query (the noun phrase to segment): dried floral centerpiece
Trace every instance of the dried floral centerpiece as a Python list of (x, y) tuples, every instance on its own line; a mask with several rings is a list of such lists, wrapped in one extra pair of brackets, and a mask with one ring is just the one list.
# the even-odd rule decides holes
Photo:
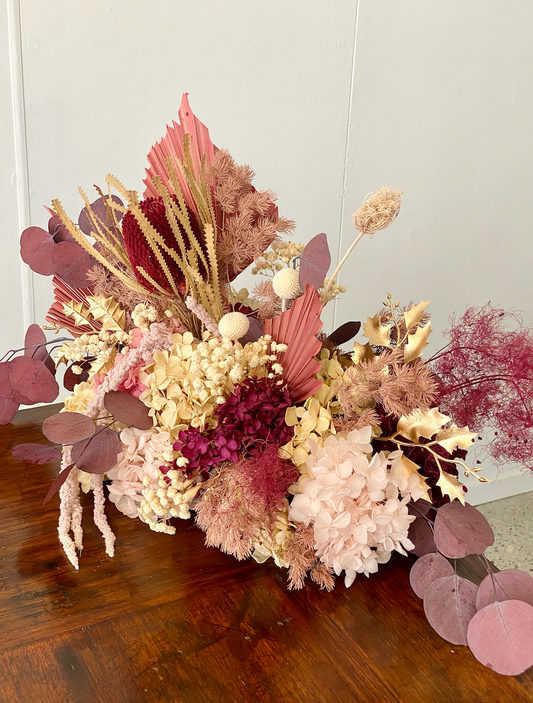
[[(21, 257), (35, 272), (53, 277), (54, 301), (47, 315), (48, 326), (30, 325), (23, 349), (9, 352), (0, 363), (0, 423), (9, 423), (20, 405), (54, 401), (59, 392), (55, 369), (65, 363), (64, 385), (71, 392), (61, 412), (46, 419), (42, 431), (51, 444), (23, 444), (14, 449), (15, 457), (38, 464), (61, 460), (61, 469), (46, 498), (60, 494), (59, 536), (67, 556), (77, 570), (83, 535), (80, 491), (94, 493), (94, 519), (103, 534), (107, 553), (113, 557), (115, 539), (103, 512), (106, 498), (128, 517), (140, 519), (154, 531), (175, 534), (174, 518), (191, 518), (206, 533), (206, 543), (242, 559), (272, 560), (288, 573), (288, 588), (301, 588), (307, 576), (329, 591), (339, 575), (349, 587), (358, 574), (371, 575), (397, 551), (419, 555), (411, 571), (411, 585), (423, 601), (429, 622), (450, 643), (468, 644), (479, 661), (504, 674), (519, 674), (533, 663), (533, 578), (514, 569), (495, 573), (482, 555), (488, 574), (479, 588), (456, 573), (456, 559), (483, 552), (495, 539), (484, 516), (467, 503), (458, 470), (478, 476), (480, 467), (464, 463), (476, 432), (487, 426), (495, 433), (485, 450), (498, 460), (512, 459), (531, 469), (533, 418), (533, 333), (524, 328), (509, 330), (506, 315), (493, 308), (471, 309), (451, 328), (449, 344), (428, 362), (421, 357), (431, 330), (427, 301), (402, 307), (389, 294), (383, 308), (361, 327), (366, 343), (356, 341), (350, 353), (340, 349), (360, 331), (361, 323), (349, 321), (327, 336), (322, 331), (321, 309), (345, 290), (337, 282), (338, 272), (359, 239), (389, 226), (400, 212), (401, 194), (385, 187), (368, 197), (353, 217), (357, 235), (343, 259), (328, 277), (331, 262), (326, 234), (319, 234), (305, 246), (284, 240), (295, 224), (279, 216), (273, 192), (255, 190), (251, 168), (237, 165), (228, 152), (217, 148), (183, 96), (179, 120), (151, 150), (142, 198), (110, 175), (94, 203), (80, 190), (84, 205), (76, 225), (58, 200), (53, 200), (47, 231), (32, 226), (21, 235)], [(260, 278), (252, 294), (231, 286), (235, 278), (248, 267)], [(44, 330), (70, 334), (47, 340)]]

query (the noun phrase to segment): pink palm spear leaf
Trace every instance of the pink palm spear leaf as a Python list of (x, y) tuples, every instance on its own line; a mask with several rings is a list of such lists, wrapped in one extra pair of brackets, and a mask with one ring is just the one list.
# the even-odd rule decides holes
[(321, 362), (314, 358), (321, 348), (321, 343), (316, 336), (322, 327), (320, 316), (323, 306), (317, 291), (311, 286), (307, 285), (304, 294), (295, 301), (289, 310), (274, 318), (267, 320), (264, 327), (264, 334), (270, 334), (275, 342), (287, 345), (287, 350), (279, 356), (279, 361), (283, 368), (283, 378), (289, 389), (291, 399), (293, 403), (301, 403), (318, 391), (322, 387), (322, 382), (314, 377), (321, 370)]
[(184, 136), (188, 134), (191, 140), (191, 153), (192, 167), (197, 180), (201, 181), (202, 159), (204, 155), (207, 164), (211, 163), (215, 154), (218, 150), (211, 141), (208, 128), (194, 115), (190, 107), (186, 92), (182, 98), (181, 104), (178, 112), (180, 123), (173, 121), (171, 126), (167, 126), (167, 130), (165, 136), (151, 148), (148, 157), (149, 166), (146, 171), (144, 198), (159, 196), (152, 179), (157, 176), (161, 178), (163, 184), (171, 193), (170, 175), (165, 161), (170, 158), (173, 162), (186, 204), (197, 217), (198, 213), (197, 205), (193, 196), (186, 178), (179, 167), (179, 162), (186, 161), (186, 154), (183, 146)]

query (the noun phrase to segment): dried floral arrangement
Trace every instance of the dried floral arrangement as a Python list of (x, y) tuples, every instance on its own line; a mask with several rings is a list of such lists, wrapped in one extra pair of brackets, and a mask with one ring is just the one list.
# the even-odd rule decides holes
[[(383, 309), (364, 323), (348, 322), (327, 336), (321, 329), (321, 309), (345, 290), (336, 282), (339, 270), (359, 240), (389, 226), (399, 213), (402, 193), (383, 188), (367, 198), (352, 218), (358, 235), (329, 278), (331, 263), (326, 234), (319, 234), (305, 246), (285, 240), (295, 223), (279, 216), (273, 193), (253, 187), (253, 171), (213, 145), (206, 127), (193, 114), (185, 95), (176, 121), (149, 153), (143, 196), (108, 175), (94, 203), (79, 189), (85, 206), (74, 224), (58, 199), (53, 201), (47, 230), (32, 226), (21, 234), (21, 257), (36, 273), (53, 277), (54, 298), (44, 326), (30, 325), (23, 349), (8, 352), (0, 362), (0, 423), (8, 424), (20, 406), (55, 401), (59, 392), (55, 368), (65, 364), (64, 385), (71, 392), (61, 412), (48, 418), (41, 429), (50, 443), (15, 446), (14, 456), (31, 463), (60, 462), (61, 469), (45, 500), (60, 492), (59, 537), (69, 561), (78, 569), (82, 540), (80, 492), (94, 492), (94, 520), (104, 536), (106, 552), (113, 557), (115, 539), (104, 513), (106, 499), (128, 517), (138, 518), (154, 531), (175, 534), (174, 518), (194, 518), (207, 543), (241, 559), (272, 560), (288, 574), (288, 588), (301, 588), (306, 577), (329, 591), (342, 574), (347, 588), (359, 574), (370, 575), (396, 551), (419, 555), (409, 575), (414, 592), (422, 599), (429, 623), (450, 643), (468, 645), (479, 661), (502, 674), (517, 675), (533, 664), (533, 577), (517, 570), (494, 571), (482, 553), (495, 539), (486, 519), (466, 501), (459, 471), (480, 477), (480, 459), (470, 468), (465, 457), (478, 431), (488, 431), (489, 440), (481, 449), (486, 458), (533, 468), (533, 331), (505, 312), (489, 306), (469, 310), (449, 329), (449, 344), (428, 361), (421, 357), (431, 330), (427, 302), (402, 306), (388, 294)], [(486, 564), (487, 576), (479, 587), (457, 574), (457, 560), (474, 553)], [(251, 294), (231, 284), (249, 266), (259, 281)], [(355, 341), (350, 352), (340, 349), (361, 331), (366, 341)]]

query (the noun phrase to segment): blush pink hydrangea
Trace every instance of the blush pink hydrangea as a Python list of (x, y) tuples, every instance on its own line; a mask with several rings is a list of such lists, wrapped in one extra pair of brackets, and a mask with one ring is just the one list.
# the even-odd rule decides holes
[(158, 432), (154, 429), (143, 431), (129, 427), (121, 431), (120, 436), (122, 451), (118, 456), (118, 461), (115, 467), (107, 472), (107, 477), (112, 481), (109, 487), (109, 498), (124, 515), (133, 518), (139, 517), (138, 509), (143, 499), (142, 492), (144, 488), (143, 479), (147, 476), (156, 488), (161, 474), (159, 468), (163, 461), (162, 457), (164, 453), (173, 451), (168, 432)]
[(414, 547), (408, 536), (408, 528), (414, 517), (408, 514), (407, 503), (412, 499), (417, 500), (424, 493), (416, 474), (407, 478), (400, 463), (402, 452), (396, 451), (387, 456), (381, 452), (372, 456), (372, 428), (368, 426), (351, 432), (346, 438), (335, 436), (327, 437), (322, 448), (309, 439), (311, 452), (306, 463), (311, 477), (304, 481), (302, 492), (294, 496), (289, 513), (289, 520), (313, 526), (316, 552), (321, 561), (339, 576), (344, 570), (346, 587), (351, 586), (358, 572), (368, 575), (377, 571), (379, 564), (388, 562), (393, 549), (403, 554)]

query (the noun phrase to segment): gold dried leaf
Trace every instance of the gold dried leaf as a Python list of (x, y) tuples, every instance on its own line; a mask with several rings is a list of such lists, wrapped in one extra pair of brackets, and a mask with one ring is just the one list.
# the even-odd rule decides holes
[(422, 318), (424, 312), (429, 305), (431, 301), (422, 301), (417, 305), (413, 306), (403, 314), (405, 322), (406, 330), (408, 330), (412, 328), (419, 323)]
[(463, 490), (463, 486), (457, 478), (441, 469), (440, 472), (440, 477), (436, 485), (441, 488), (443, 495), (448, 495), (452, 501), (456, 498), (460, 500), (463, 505), (465, 504), (465, 494)]
[(364, 336), (370, 339), (372, 345), (381, 346), (392, 348), (389, 338), (391, 324), (384, 326), (380, 325), (380, 318), (378, 314), (371, 318), (369, 316), (364, 326)]
[(77, 303), (72, 300), (65, 303), (63, 303), (63, 312), (68, 317), (72, 317), (76, 326), (89, 325), (93, 327), (91, 323), (91, 315), (89, 310), (81, 303)]
[(112, 297), (107, 298), (102, 294), (97, 296), (88, 296), (88, 300), (90, 304), (89, 310), (95, 319), (101, 322), (104, 330), (123, 331), (126, 325), (126, 314), (117, 301)]
[(429, 487), (426, 482), (426, 478), (419, 473), (418, 472), (419, 466), (404, 455), (402, 455), (399, 462), (402, 467), (404, 476), (408, 479), (411, 475), (416, 474), (419, 479), (419, 483), (420, 487), (424, 492), (423, 498), (429, 502), (432, 502), (428, 492)]
[(431, 323), (429, 322), (425, 326), (416, 328), (415, 333), (408, 335), (407, 342), (404, 348), (404, 363), (408, 363), (419, 357), (422, 351), (427, 345), (427, 339), (432, 330), (431, 329)]
[(441, 429), (443, 425), (449, 422), (450, 418), (439, 412), (438, 408), (433, 408), (427, 411), (423, 411), (416, 409), (409, 414), (401, 417), (398, 422), (397, 426), (397, 430), (399, 434), (417, 444), (421, 436), (429, 439)]
[(372, 361), (375, 357), (371, 344), (369, 343), (362, 345), (356, 341), (354, 343), (354, 352), (352, 357), (353, 363), (357, 365), (359, 363), (363, 361)]
[(101, 374), (106, 375), (110, 371), (113, 366), (115, 362), (115, 354), (113, 351), (108, 358), (104, 355), (101, 355), (92, 361), (90, 369), (91, 378), (95, 374)]
[(454, 424), (450, 428), (441, 430), (437, 433), (436, 440), (443, 447), (451, 454), (456, 446), (466, 449), (471, 445), (476, 435), (470, 431), (468, 427), (459, 427)]

